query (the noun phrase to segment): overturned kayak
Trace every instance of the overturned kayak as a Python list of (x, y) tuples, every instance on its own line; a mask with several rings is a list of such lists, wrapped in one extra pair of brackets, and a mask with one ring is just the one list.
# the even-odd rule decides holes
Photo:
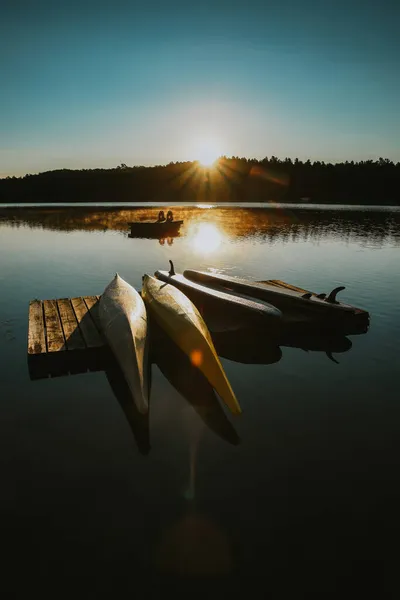
[(212, 323), (222, 324), (221, 329), (238, 328), (258, 322), (264, 325), (275, 325), (280, 323), (282, 315), (281, 311), (270, 303), (252, 298), (240, 293), (233, 293), (227, 290), (217, 289), (211, 285), (194, 282), (181, 274), (175, 273), (172, 261), (170, 271), (157, 270), (155, 276), (159, 279), (175, 286), (191, 299), (212, 329), (216, 330)]
[(163, 329), (152, 321), (151, 326), (151, 358), (169, 382), (176, 390), (193, 408), (205, 425), (222, 439), (231, 444), (236, 445), (240, 443), (240, 438), (222, 408), (213, 388), (202, 372), (192, 364), (189, 357), (175, 344)]
[(117, 274), (104, 291), (99, 302), (99, 316), (103, 332), (110, 347), (123, 373), (138, 411), (143, 414), (148, 412), (148, 354), (147, 331), (147, 318), (146, 309), (140, 294)]
[(341, 303), (336, 299), (338, 293), (346, 288), (342, 286), (337, 287), (329, 294), (317, 294), (277, 281), (258, 282), (224, 275), (193, 270), (184, 270), (184, 276), (192, 282), (212, 286), (218, 291), (245, 294), (255, 299), (269, 302), (281, 310), (285, 321), (300, 321), (304, 320), (338, 324), (349, 324), (356, 321), (362, 325), (368, 326), (369, 316), (367, 311), (347, 304)]
[(193, 365), (199, 368), (231, 411), (236, 414), (241, 413), (241, 409), (215, 350), (209, 331), (202, 317), (196, 307), (187, 296), (175, 287), (148, 275), (144, 275), (143, 282), (142, 296), (148, 308), (155, 320), (185, 354), (189, 356)]

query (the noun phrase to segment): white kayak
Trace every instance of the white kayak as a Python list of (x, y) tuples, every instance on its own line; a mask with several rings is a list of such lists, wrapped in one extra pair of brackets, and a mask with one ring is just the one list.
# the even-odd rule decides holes
[(148, 329), (146, 309), (143, 300), (137, 291), (117, 274), (104, 291), (99, 302), (99, 316), (104, 335), (123, 373), (138, 411), (143, 414), (148, 412), (148, 397), (149, 393), (148, 376), (148, 340), (147, 335)]

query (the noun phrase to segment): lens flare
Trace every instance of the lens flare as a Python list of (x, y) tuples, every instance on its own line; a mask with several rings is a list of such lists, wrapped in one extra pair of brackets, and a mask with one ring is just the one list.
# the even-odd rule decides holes
[(202, 364), (203, 360), (203, 356), (201, 351), (199, 350), (193, 350), (190, 355), (190, 359), (192, 364), (197, 367), (198, 367)]

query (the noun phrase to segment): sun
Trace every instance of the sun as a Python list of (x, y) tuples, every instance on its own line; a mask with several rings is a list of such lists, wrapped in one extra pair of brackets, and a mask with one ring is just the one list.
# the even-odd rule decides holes
[(196, 154), (197, 154), (197, 159), (200, 164), (205, 167), (210, 167), (214, 165), (221, 154), (219, 146), (216, 140), (209, 139), (211, 140), (205, 140), (199, 143)]
[(205, 167), (210, 167), (214, 165), (217, 160), (219, 156), (218, 154), (214, 152), (210, 149), (211, 150), (206, 150), (200, 154), (198, 159), (200, 164)]

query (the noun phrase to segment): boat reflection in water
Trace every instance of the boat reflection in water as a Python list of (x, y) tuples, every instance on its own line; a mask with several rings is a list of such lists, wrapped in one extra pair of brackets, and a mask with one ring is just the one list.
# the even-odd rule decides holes
[[(145, 414), (140, 414), (132, 400), (132, 394), (127, 384), (123, 374), (119, 366), (113, 357), (109, 357), (105, 369), (106, 377), (115, 396), (123, 411), (131, 429), (139, 452), (143, 455), (149, 454), (150, 448), (149, 423), (149, 413)], [(151, 370), (149, 367), (149, 396), (151, 385)]]
[(180, 232), (175, 232), (177, 233), (170, 233), (166, 236), (161, 235), (157, 233), (153, 234), (134, 234), (130, 233), (129, 232), (128, 237), (132, 239), (154, 239), (159, 241), (159, 243), (163, 245), (166, 241), (170, 246), (173, 242), (174, 238), (179, 237), (180, 237)]
[(222, 439), (234, 445), (240, 442), (239, 436), (225, 414), (212, 387), (200, 370), (192, 364), (189, 358), (164, 332), (152, 319), (151, 324), (151, 360), (157, 365), (164, 376), (179, 393), (194, 409), (207, 426)]
[(282, 333), (277, 340), (281, 347), (288, 347), (297, 348), (309, 352), (324, 352), (330, 360), (338, 364), (339, 361), (333, 357), (333, 353), (344, 353), (349, 351), (352, 347), (352, 343), (350, 339), (343, 334), (326, 334), (314, 332), (304, 332), (288, 331)]
[(282, 357), (282, 352), (280, 348), (277, 344), (265, 337), (260, 338), (259, 329), (247, 328), (242, 330), (212, 331), (212, 338), (218, 355), (229, 360), (245, 364), (272, 364), (280, 361)]
[(273, 364), (282, 359), (282, 347), (297, 348), (307, 352), (324, 352), (332, 362), (339, 363), (333, 354), (348, 352), (352, 347), (352, 342), (346, 335), (339, 333), (334, 334), (330, 333), (308, 332), (292, 327), (272, 335), (267, 330), (248, 328), (234, 331), (216, 332), (212, 333), (213, 342), (219, 355), (230, 360), (246, 364)]
[[(161, 245), (165, 245), (166, 242), (168, 246), (170, 246), (172, 245), (174, 241), (174, 237), (168, 236), (170, 237), (164, 238), (159, 239), (159, 244)], [(174, 236), (177, 237), (179, 236)]]

